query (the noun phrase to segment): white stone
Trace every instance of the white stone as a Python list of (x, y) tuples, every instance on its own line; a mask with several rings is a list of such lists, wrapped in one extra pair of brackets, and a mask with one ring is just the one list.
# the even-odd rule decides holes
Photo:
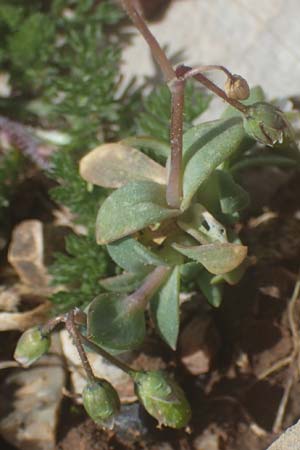
[[(245, 77), (251, 86), (258, 84), (264, 88), (268, 96), (275, 97), (294, 95), (299, 93), (300, 66), (300, 29), (299, 24), (300, 4), (299, 0), (225, 0), (180, 0), (172, 2), (163, 20), (149, 26), (161, 45), (168, 47), (168, 55), (173, 55), (180, 50), (184, 50), (184, 62), (194, 66), (198, 64), (224, 64), (228, 69)], [(128, 78), (136, 75), (141, 82), (144, 76), (154, 75), (154, 68), (148, 47), (141, 36), (137, 34), (133, 39), (133, 45), (125, 49), (124, 56), (124, 68)], [(218, 81), (223, 79), (216, 77)]]

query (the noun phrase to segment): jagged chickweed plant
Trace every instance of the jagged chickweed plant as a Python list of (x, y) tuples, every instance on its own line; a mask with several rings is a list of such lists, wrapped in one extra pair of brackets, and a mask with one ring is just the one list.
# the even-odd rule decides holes
[[(119, 406), (118, 394), (106, 380), (96, 379), (86, 356), (84, 345), (104, 356), (129, 374), (135, 383), (137, 396), (147, 410), (160, 424), (175, 428), (185, 427), (191, 416), (189, 405), (181, 388), (162, 371), (136, 372), (117, 359), (113, 355), (138, 347), (143, 341), (146, 333), (145, 312), (147, 307), (160, 335), (171, 348), (175, 350), (179, 328), (179, 295), (181, 278), (196, 277), (204, 294), (212, 305), (218, 306), (221, 298), (221, 287), (223, 283), (235, 284), (240, 280), (247, 266), (247, 249), (240, 241), (233, 226), (239, 218), (239, 212), (248, 204), (248, 195), (235, 180), (234, 175), (240, 167), (262, 164), (296, 165), (300, 161), (290, 127), (283, 114), (275, 107), (265, 102), (262, 90), (257, 87), (250, 92), (247, 82), (241, 77), (232, 74), (222, 66), (204, 66), (193, 69), (182, 65), (174, 69), (145, 23), (132, 0), (122, 0), (123, 7), (146, 40), (163, 73), (171, 94), (171, 122), (170, 145), (152, 136), (136, 136), (126, 138), (119, 142), (102, 144), (80, 160), (80, 174), (87, 183), (113, 190), (99, 208), (96, 225), (96, 236), (98, 245), (106, 245), (110, 257), (124, 272), (100, 282), (107, 292), (96, 297), (85, 312), (76, 309), (53, 319), (43, 326), (27, 331), (18, 344), (15, 356), (25, 367), (47, 350), (49, 335), (58, 323), (64, 323), (76, 346), (89, 381), (83, 392), (83, 403), (88, 414), (99, 424), (110, 428)], [(219, 120), (199, 124), (183, 132), (183, 118), (185, 83), (190, 78), (197, 80), (230, 105)], [(206, 77), (204, 71), (219, 70), (226, 74), (225, 92)], [(139, 149), (146, 148), (158, 157), (154, 161)], [(261, 154), (262, 145), (269, 147)], [(164, 167), (156, 161), (165, 160)], [(86, 333), (81, 333), (81, 327), (86, 328)]]

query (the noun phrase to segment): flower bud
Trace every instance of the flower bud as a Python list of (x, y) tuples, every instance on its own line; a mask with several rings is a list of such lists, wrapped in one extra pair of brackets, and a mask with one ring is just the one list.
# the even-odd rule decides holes
[(91, 381), (84, 387), (82, 394), (83, 404), (87, 413), (92, 419), (96, 423), (100, 425), (104, 428), (112, 429), (114, 424), (114, 419), (120, 408), (120, 402), (118, 394), (110, 383), (103, 379), (98, 379), (95, 381)]
[(250, 94), (250, 91), (249, 86), (246, 80), (240, 76), (235, 74), (230, 77), (227, 78), (225, 85), (225, 92), (228, 97), (232, 99), (239, 100), (244, 100), (248, 98)]
[(284, 137), (291, 137), (291, 130), (290, 126), (279, 109), (271, 104), (260, 102), (249, 107), (248, 111), (244, 119), (244, 128), (248, 135), (258, 141), (265, 145), (273, 146), (274, 144), (283, 142)]
[(141, 402), (150, 415), (157, 419), (160, 425), (164, 425), (173, 428), (181, 428), (186, 426), (191, 417), (191, 409), (183, 391), (176, 382), (171, 379), (163, 371), (150, 371), (148, 372), (139, 372), (133, 375), (135, 383), (135, 391)]
[(14, 354), (14, 359), (24, 367), (28, 367), (37, 360), (44, 354), (48, 351), (51, 343), (49, 335), (43, 335), (39, 326), (36, 326), (25, 331), (21, 336), (18, 341)]

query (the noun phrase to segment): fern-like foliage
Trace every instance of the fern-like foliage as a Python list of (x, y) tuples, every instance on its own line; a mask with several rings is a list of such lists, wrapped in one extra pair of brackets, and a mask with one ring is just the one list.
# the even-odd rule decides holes
[(52, 299), (55, 304), (55, 312), (62, 312), (76, 306), (84, 308), (94, 297), (103, 291), (99, 283), (99, 279), (109, 272), (110, 264), (102, 248), (96, 245), (93, 236), (84, 237), (82, 236), (69, 235), (66, 239), (66, 253), (59, 253), (55, 254), (56, 260), (51, 268), (51, 272), (57, 285), (64, 285), (66, 288), (53, 295)]
[[(137, 116), (136, 121), (137, 130), (139, 134), (146, 134), (168, 142), (169, 140), (171, 108), (171, 97), (169, 89), (166, 85), (162, 85), (155, 88), (147, 97), (143, 99), (143, 111)], [(185, 93), (184, 120), (184, 131), (191, 127), (194, 121), (208, 108), (211, 97), (200, 88), (193, 82), (191, 81), (186, 84)]]

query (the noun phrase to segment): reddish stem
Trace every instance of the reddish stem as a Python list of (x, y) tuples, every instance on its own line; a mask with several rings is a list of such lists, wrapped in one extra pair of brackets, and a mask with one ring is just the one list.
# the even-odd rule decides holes
[(167, 82), (169, 82), (177, 77), (171, 63), (166, 56), (165, 53), (160, 46), (158, 42), (147, 26), (143, 18), (135, 6), (135, 1), (131, 0), (121, 0), (123, 7), (132, 21), (136, 27), (141, 33), (144, 38), (148, 44), (158, 65), (159, 65)]
[(183, 128), (184, 98), (184, 90), (185, 84), (184, 80), (175, 80), (170, 84), (171, 96), (171, 128), (170, 132), (171, 154), (171, 159), (169, 177), (167, 186), (166, 197), (167, 202), (170, 207), (178, 209), (180, 206), (182, 198), (182, 150)]
[[(232, 106), (237, 109), (245, 115), (248, 111), (248, 107), (237, 100), (229, 98), (226, 93), (201, 73), (201, 68), (197, 69), (193, 69), (190, 67), (183, 65), (181, 65), (176, 68), (176, 73), (177, 77), (185, 80), (190, 77), (194, 78), (214, 93)], [(204, 66), (205, 68), (210, 66)]]
[(154, 294), (161, 285), (169, 271), (170, 271), (170, 267), (166, 266), (159, 266), (150, 273), (146, 278), (143, 284), (133, 293), (126, 298), (128, 305), (128, 310), (139, 309), (145, 309), (146, 306), (149, 300)]
[(83, 347), (82, 342), (81, 335), (78, 330), (75, 323), (75, 316), (76, 312), (73, 310), (68, 313), (65, 325), (68, 332), (72, 339), (77, 350), (83, 367), (86, 373), (87, 377), (90, 381), (95, 381), (96, 379), (91, 366), (88, 360), (87, 355)]

